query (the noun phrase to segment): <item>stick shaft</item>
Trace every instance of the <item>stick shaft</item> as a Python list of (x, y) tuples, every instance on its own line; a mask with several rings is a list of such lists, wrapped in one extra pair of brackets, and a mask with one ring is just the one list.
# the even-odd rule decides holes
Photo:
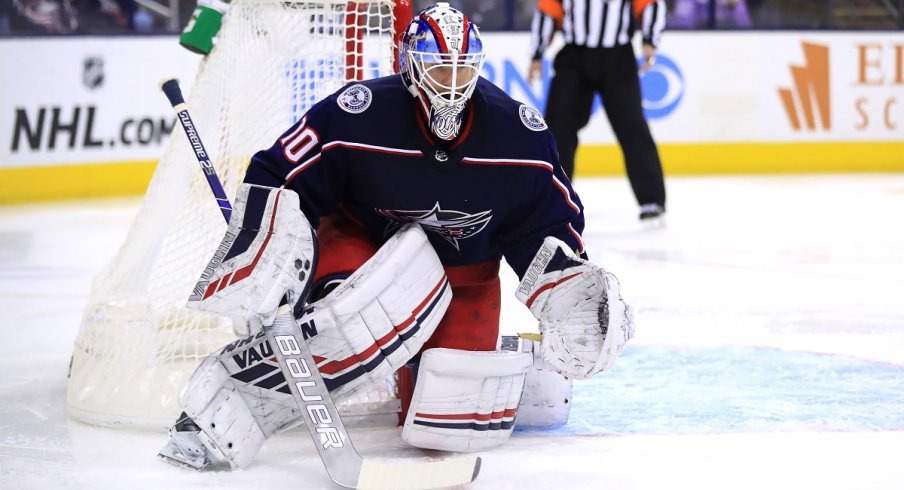
[(477, 478), (482, 460), (475, 456), (464, 456), (451, 459), (430, 461), (404, 460), (381, 460), (361, 457), (354, 447), (299, 327), (291, 313), (284, 312), (278, 315), (272, 326), (265, 326), (264, 330), (276, 356), (291, 391), (303, 413), (305, 424), (331, 480), (342, 487), (366, 490), (419, 490), (467, 484)]
[(190, 115), (177, 80), (171, 79), (162, 84), (162, 89), (166, 95), (177, 114), (177, 118), (186, 135), (192, 147), (193, 152), (204, 174), (210, 188), (227, 223), (231, 219), (232, 207), (217, 174)]

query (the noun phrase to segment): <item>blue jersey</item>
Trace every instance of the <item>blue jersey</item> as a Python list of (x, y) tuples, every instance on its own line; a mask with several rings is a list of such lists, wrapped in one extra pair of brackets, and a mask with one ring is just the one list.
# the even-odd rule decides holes
[(463, 122), (460, 136), (452, 144), (436, 143), (431, 136), (418, 103), (397, 75), (351, 84), (319, 102), (268, 149), (257, 153), (252, 159), (244, 182), (275, 187), (286, 187), (298, 192), (303, 212), (316, 229), (321, 218), (340, 208), (364, 225), (376, 241), (381, 244), (405, 223), (418, 222), (425, 230), (444, 267), (466, 265), (505, 258), (520, 279), (546, 236), (556, 236), (580, 253), (584, 251), (580, 235), (584, 227), (583, 207), (558, 163), (555, 142), (538, 111), (516, 101), (486, 79), (479, 80)]

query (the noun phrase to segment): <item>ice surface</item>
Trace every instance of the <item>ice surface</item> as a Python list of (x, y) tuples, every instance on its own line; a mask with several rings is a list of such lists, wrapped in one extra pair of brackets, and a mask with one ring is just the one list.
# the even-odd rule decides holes
[[(584, 234), (591, 259), (620, 276), (624, 295), (636, 309), (637, 335), (612, 371), (576, 384), (572, 417), (566, 426), (550, 431), (517, 431), (505, 447), (484, 452), (481, 476), (468, 489), (820, 489), (902, 489), (904, 480), (904, 174), (847, 175), (670, 178), (667, 228), (645, 231), (636, 220), (636, 208), (625, 178), (580, 178), (574, 183), (586, 207), (588, 227)], [(65, 408), (65, 380), (71, 348), (93, 277), (119, 247), (140, 201), (128, 199), (0, 207), (0, 330), (5, 347), (0, 364), (0, 489), (195, 489), (333, 489), (306, 433), (297, 430), (270, 440), (250, 468), (238, 472), (197, 474), (166, 465), (154, 457), (167, 437), (162, 433), (102, 429), (68, 420)], [(393, 429), (355, 429), (351, 438), (364, 456), (421, 457), (432, 454), (404, 446)], [(507, 271), (504, 280), (503, 330), (507, 333), (534, 329), (533, 317), (513, 298), (515, 279)]]

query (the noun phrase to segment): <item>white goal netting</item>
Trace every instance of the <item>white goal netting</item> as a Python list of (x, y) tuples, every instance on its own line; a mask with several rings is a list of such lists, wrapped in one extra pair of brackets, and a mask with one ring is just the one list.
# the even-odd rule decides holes
[[(69, 412), (74, 418), (94, 424), (168, 427), (179, 413), (178, 393), (200, 360), (235, 339), (229, 320), (186, 309), (186, 299), (225, 231), (225, 223), (182, 130), (177, 124), (127, 237), (116, 256), (95, 279), (74, 348), (67, 393)], [(267, 147), (319, 99), (342, 87), (348, 81), (385, 75), (393, 72), (395, 19), (411, 12), (395, 11), (393, 1), (349, 2), (328, 1), (292, 2), (269, 0), (233, 0), (213, 51), (202, 62), (187, 98), (190, 112), (228, 196), (233, 197), (252, 153)], [(352, 414), (393, 411), (398, 403), (388, 383), (339, 406), (341, 411)]]

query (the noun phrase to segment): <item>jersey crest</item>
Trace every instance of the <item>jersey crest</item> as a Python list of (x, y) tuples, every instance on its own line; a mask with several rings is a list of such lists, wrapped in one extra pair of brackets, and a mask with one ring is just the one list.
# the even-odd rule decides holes
[(542, 116), (538, 110), (523, 103), (519, 108), (519, 115), (523, 124), (529, 129), (533, 131), (542, 131), (548, 128)]
[(389, 219), (390, 223), (386, 226), (385, 235), (388, 237), (404, 224), (414, 222), (419, 224), (428, 232), (436, 233), (452, 245), (455, 249), (460, 251), (458, 240), (467, 239), (481, 232), (492, 218), (492, 210), (483, 211), (473, 214), (452, 210), (443, 210), (438, 202), (430, 210), (402, 210), (376, 209), (377, 213)]
[(369, 88), (360, 84), (355, 84), (344, 90), (337, 98), (337, 102), (340, 108), (349, 113), (356, 114), (363, 112), (368, 108), (372, 100), (372, 94)]

